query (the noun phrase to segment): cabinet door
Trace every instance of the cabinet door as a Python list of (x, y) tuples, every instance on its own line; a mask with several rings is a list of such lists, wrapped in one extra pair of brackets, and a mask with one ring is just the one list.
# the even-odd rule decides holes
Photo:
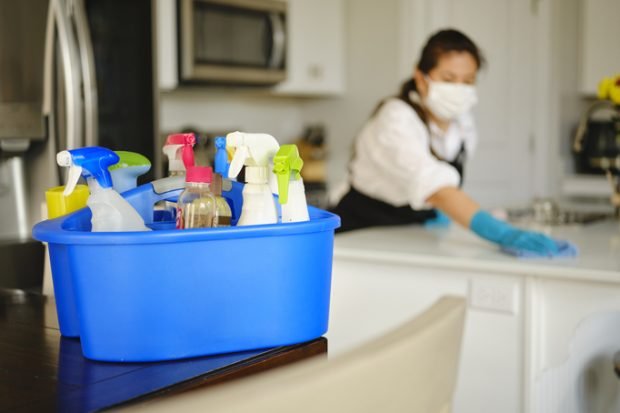
[(338, 94), (344, 92), (344, 5), (343, 0), (288, 0), (287, 31), (288, 35), (287, 66), (287, 80), (275, 87), (276, 94), (305, 95), (323, 95)]
[(480, 72), (478, 80), (479, 103), (474, 109), (478, 132), (479, 142), (474, 156), (469, 158), (465, 173), (464, 188), (484, 205), (505, 205), (527, 202), (531, 199), (535, 180), (544, 180), (543, 176), (535, 176), (532, 172), (534, 162), (533, 151), (533, 129), (536, 118), (534, 101), (541, 98), (534, 86), (534, 66), (536, 57), (535, 10), (529, 1), (495, 0), (402, 0), (403, 14), (409, 16), (403, 24), (403, 43), (401, 53), (403, 60), (400, 65), (403, 76), (409, 76), (412, 63), (417, 62), (421, 48), (432, 33), (444, 28), (455, 28), (464, 32), (479, 45), (489, 64)]
[[(329, 330), (327, 334), (330, 355), (340, 354), (393, 329), (424, 311), (443, 295), (470, 296), (470, 301), (462, 343), (457, 385), (453, 405), (454, 413), (485, 412), (517, 413), (521, 411), (522, 353), (522, 282), (518, 277), (467, 271), (453, 271), (404, 263), (342, 258), (336, 256), (334, 260)], [(515, 302), (515, 310), (511, 312), (499, 310), (506, 298)]]
[(589, 95), (596, 95), (598, 82), (604, 77), (620, 74), (620, 26), (618, 22), (620, 18), (620, 0), (582, 0), (583, 11), (582, 15), (583, 45), (582, 55), (581, 88), (582, 93)]
[(528, 411), (534, 413), (596, 412), (620, 412), (620, 387), (613, 368), (614, 354), (620, 350), (620, 288), (617, 284), (563, 280), (541, 279), (532, 278), (528, 280), (526, 305), (529, 311), (526, 327), (529, 333), (526, 353), (529, 357), (529, 374), (525, 382), (530, 395)]

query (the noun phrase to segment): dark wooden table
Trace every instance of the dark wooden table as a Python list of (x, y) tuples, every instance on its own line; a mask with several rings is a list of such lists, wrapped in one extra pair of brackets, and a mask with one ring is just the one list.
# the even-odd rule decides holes
[(81, 412), (96, 411), (120, 404), (178, 393), (248, 375), (327, 352), (327, 340), (323, 338), (296, 345), (183, 360), (152, 363), (112, 363), (91, 361), (82, 356), (79, 340), (61, 337), (58, 328), (54, 301), (41, 295), (15, 290), (0, 290), (0, 412)]

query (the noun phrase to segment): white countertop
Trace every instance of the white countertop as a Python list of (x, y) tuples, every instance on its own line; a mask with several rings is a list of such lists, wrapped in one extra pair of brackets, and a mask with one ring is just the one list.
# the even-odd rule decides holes
[(514, 258), (499, 251), (498, 247), (479, 238), (474, 234), (453, 223), (447, 228), (427, 229), (418, 225), (374, 228), (354, 231), (337, 235), (335, 240), (334, 259), (340, 258), (405, 263), (451, 269), (460, 269), (490, 271), (512, 274), (620, 283), (620, 223), (616, 221), (601, 221), (591, 224), (531, 228), (551, 235), (553, 238), (569, 240), (577, 246), (580, 252), (577, 258), (533, 259)]

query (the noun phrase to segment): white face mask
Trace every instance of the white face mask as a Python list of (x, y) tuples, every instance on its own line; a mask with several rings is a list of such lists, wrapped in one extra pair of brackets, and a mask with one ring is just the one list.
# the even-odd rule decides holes
[(428, 94), (424, 101), (424, 103), (431, 112), (440, 119), (447, 120), (452, 120), (470, 110), (478, 102), (477, 95), (476, 86), (460, 83), (433, 81), (427, 77), (426, 78), (428, 85)]

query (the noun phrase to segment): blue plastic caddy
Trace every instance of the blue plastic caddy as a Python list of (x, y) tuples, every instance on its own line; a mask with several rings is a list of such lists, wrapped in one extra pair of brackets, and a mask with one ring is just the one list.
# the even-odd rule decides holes
[[(135, 362), (175, 359), (293, 344), (317, 338), (327, 332), (328, 324), (334, 232), (340, 223), (339, 216), (310, 206), (310, 221), (294, 223), (239, 227), (181, 230), (166, 229), (147, 232), (90, 233), (90, 210), (86, 208), (69, 215), (37, 224), (33, 230), (34, 238), (48, 243), (61, 333), (66, 336), (80, 336), (83, 355), (93, 360)], [(179, 195), (179, 184), (171, 190), (171, 177), (138, 187), (123, 194), (152, 228), (165, 228), (159, 223), (153, 223), (153, 205), (158, 201)], [(232, 206), (234, 223), (240, 214), (242, 184), (233, 183), (233, 190), (224, 194)]]

